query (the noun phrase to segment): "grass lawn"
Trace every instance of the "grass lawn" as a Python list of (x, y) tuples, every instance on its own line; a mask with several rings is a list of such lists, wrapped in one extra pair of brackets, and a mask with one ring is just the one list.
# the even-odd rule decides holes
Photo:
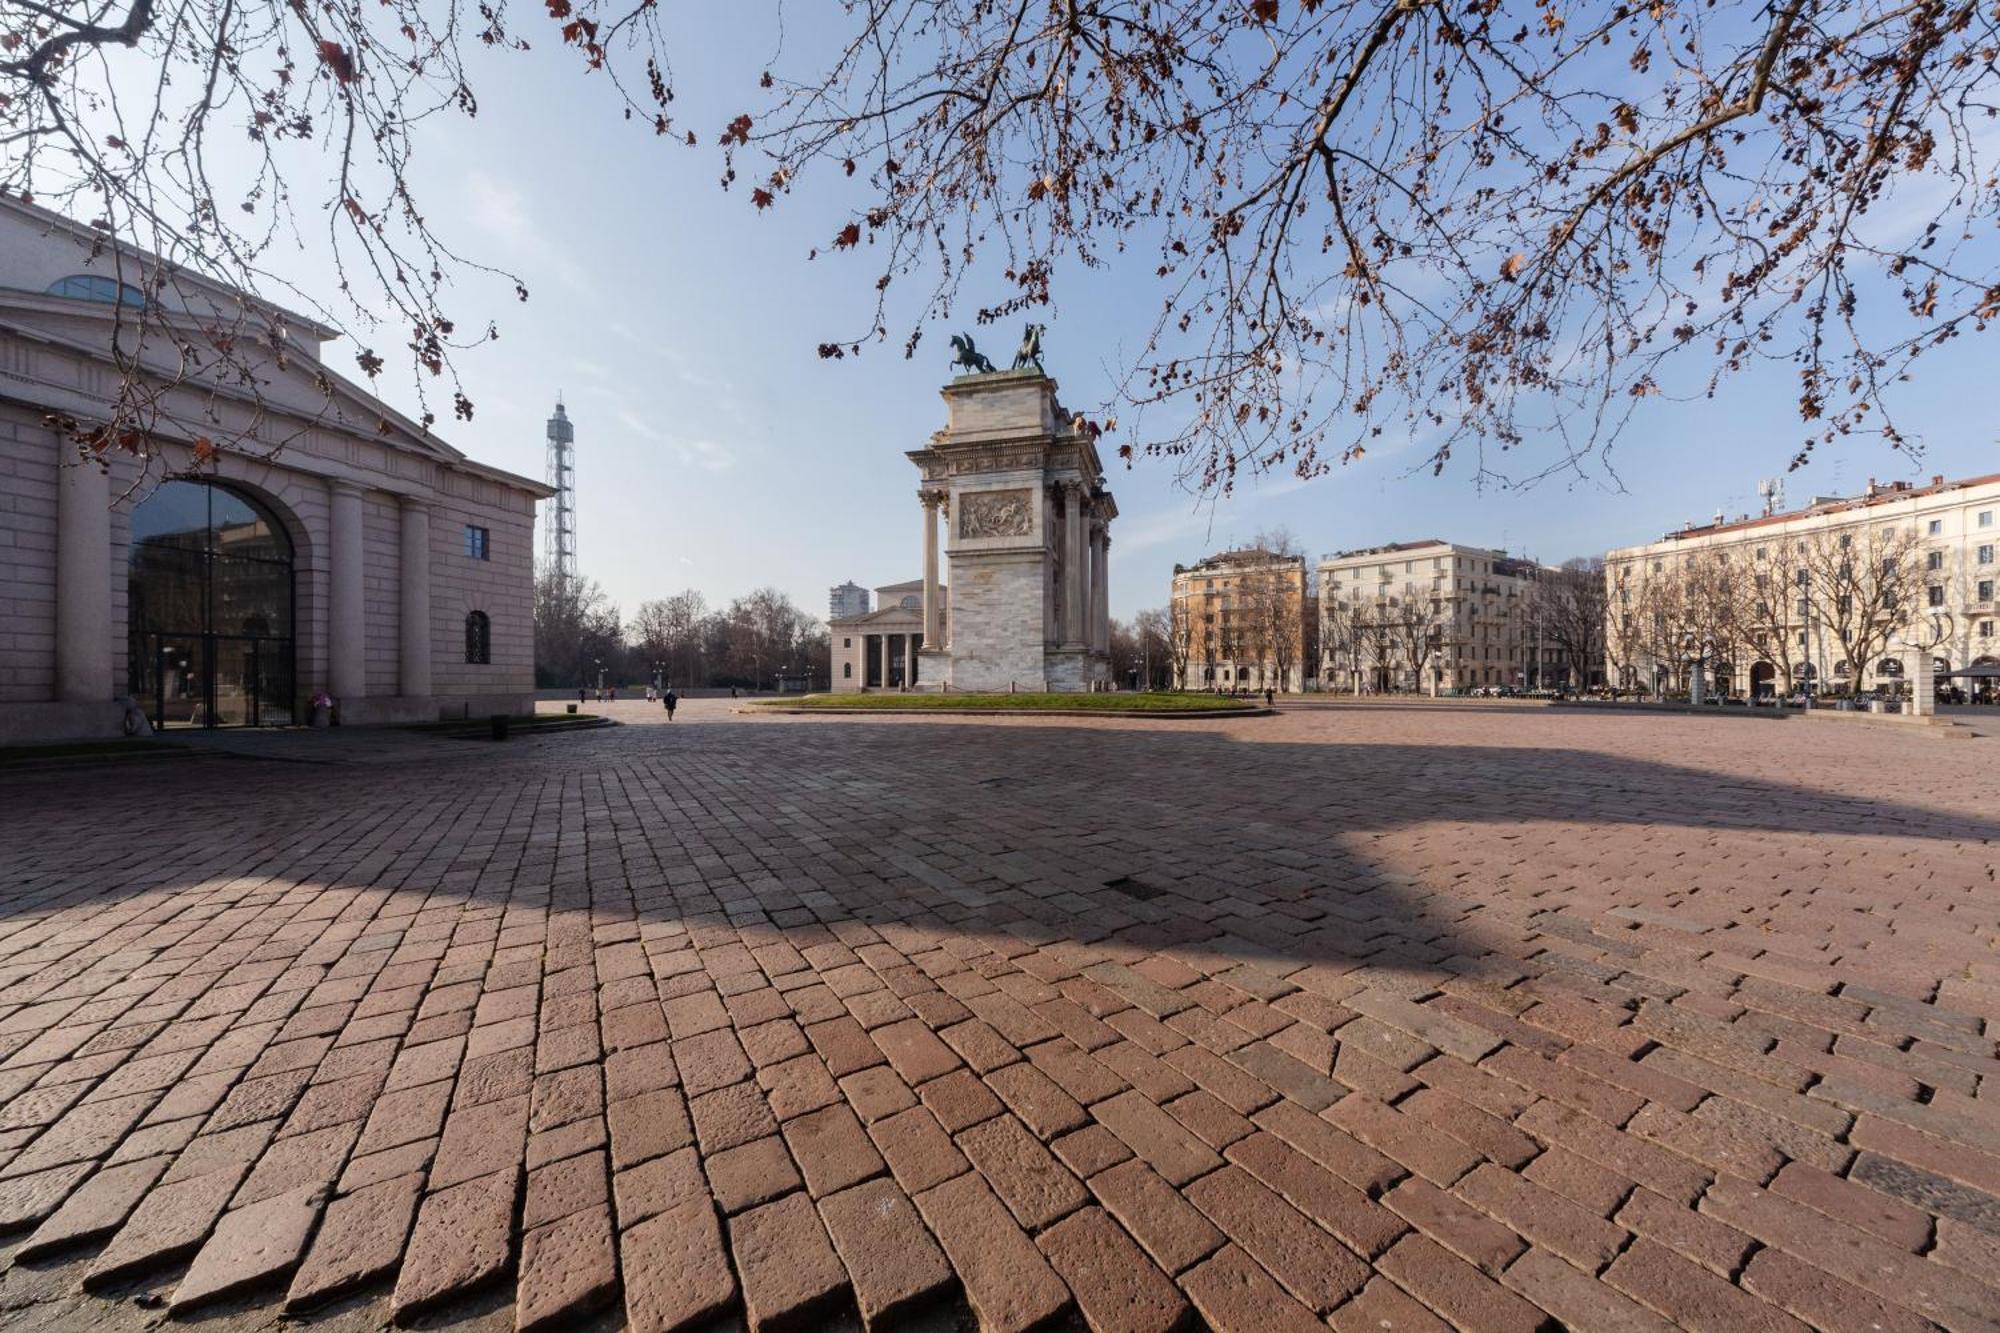
[[(569, 726), (597, 721), (599, 715), (586, 713), (536, 713), (509, 716), (508, 723), (511, 731), (525, 731), (540, 728)], [(475, 716), (467, 719), (450, 719), (425, 723), (404, 724), (399, 729), (417, 732), (450, 734), (475, 731), (483, 735), (491, 729), (489, 716)]]
[(946, 694), (924, 693), (896, 694), (817, 694), (757, 701), (757, 706), (785, 708), (812, 708), (900, 711), (935, 710), (989, 711), (1038, 711), (1182, 714), (1237, 711), (1257, 706), (1259, 701), (1190, 693), (953, 693)]
[(150, 758), (187, 755), (186, 746), (166, 741), (142, 738), (129, 738), (121, 740), (84, 741), (65, 743), (0, 747), (0, 764), (70, 760)]

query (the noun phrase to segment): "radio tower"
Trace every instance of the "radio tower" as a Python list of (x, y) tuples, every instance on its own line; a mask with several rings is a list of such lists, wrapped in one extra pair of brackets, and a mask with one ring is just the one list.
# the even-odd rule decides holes
[(547, 422), (546, 483), (557, 491), (550, 506), (545, 512), (547, 523), (544, 538), (543, 563), (545, 571), (552, 574), (566, 586), (574, 585), (577, 575), (574, 451), (574, 428), (559, 397), (554, 414)]

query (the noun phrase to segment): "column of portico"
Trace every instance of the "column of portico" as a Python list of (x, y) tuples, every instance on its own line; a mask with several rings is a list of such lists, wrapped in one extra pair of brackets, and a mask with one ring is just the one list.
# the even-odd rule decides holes
[(331, 694), (341, 703), (366, 696), (365, 639), (364, 538), (362, 488), (341, 480), (331, 484), (329, 560), (328, 681)]
[(1079, 483), (1066, 482), (1063, 487), (1064, 509), (1064, 557), (1065, 593), (1063, 643), (1066, 648), (1083, 648), (1086, 642), (1085, 537), (1082, 512), (1083, 488)]
[(923, 514), (924, 549), (921, 641), (924, 647), (936, 649), (942, 646), (939, 625), (940, 598), (939, 591), (938, 512), (946, 497), (942, 490), (928, 489), (918, 492)]
[(1110, 543), (1107, 527), (1101, 522), (1093, 526), (1091, 570), (1092, 577), (1093, 647), (1097, 652), (1109, 652), (1108, 579), (1108, 554)]
[(886, 632), (877, 636), (879, 647), (879, 663), (878, 678), (882, 689), (889, 689), (891, 684), (890, 669), (890, 643), (892, 636)]
[(401, 696), (423, 698), (432, 695), (432, 647), (429, 507), (420, 500), (404, 497), (401, 503), (399, 692)]
[(108, 474), (93, 460), (75, 461), (64, 458), (58, 460), (56, 648), (56, 699), (66, 703), (108, 703), (112, 698), (113, 670), (111, 611), (111, 533)]

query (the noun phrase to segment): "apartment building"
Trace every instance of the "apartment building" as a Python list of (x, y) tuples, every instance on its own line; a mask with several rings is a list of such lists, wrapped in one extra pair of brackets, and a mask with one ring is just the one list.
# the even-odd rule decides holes
[(1185, 689), (1231, 689), (1301, 691), (1311, 667), (1307, 558), (1256, 547), (1219, 553), (1190, 566), (1175, 565), (1170, 606), (1170, 648), (1175, 660), (1176, 685)]
[(1328, 555), (1319, 563), (1320, 671), (1324, 689), (1357, 692), (1418, 691), (1442, 695), (1488, 686), (1534, 688), (1568, 683), (1569, 673), (1537, 619), (1537, 601), (1532, 595), (1542, 571), (1537, 563), (1495, 550), (1434, 539), (1397, 543)]
[(1682, 690), (1699, 664), (1711, 689), (1741, 695), (1897, 687), (1908, 678), (1918, 653), (1929, 653), (1938, 672), (2000, 662), (1995, 593), (2000, 579), (2000, 473), (1956, 481), (1871, 483), (1859, 497), (1818, 496), (1799, 509), (1685, 527), (1649, 544), (1616, 550), (1607, 555), (1606, 647), (1610, 678), (1629, 687)]

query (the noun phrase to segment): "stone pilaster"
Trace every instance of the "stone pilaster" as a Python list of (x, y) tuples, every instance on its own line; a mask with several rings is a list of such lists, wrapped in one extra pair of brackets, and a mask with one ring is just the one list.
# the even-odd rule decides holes
[(109, 703), (113, 686), (113, 658), (111, 640), (111, 535), (108, 475), (95, 461), (75, 461), (63, 456), (57, 463), (56, 607), (56, 701), (67, 703)]
[(432, 693), (431, 554), (430, 516), (428, 506), (418, 500), (406, 497), (401, 501), (399, 635), (399, 695), (411, 698), (428, 698)]
[(1108, 653), (1110, 635), (1108, 605), (1108, 554), (1110, 543), (1107, 527), (1101, 519), (1093, 523), (1091, 560), (1093, 625), (1093, 649), (1100, 653)]
[(335, 480), (331, 485), (329, 557), (328, 678), (330, 693), (341, 703), (366, 697), (366, 675), (363, 492), (356, 484)]

